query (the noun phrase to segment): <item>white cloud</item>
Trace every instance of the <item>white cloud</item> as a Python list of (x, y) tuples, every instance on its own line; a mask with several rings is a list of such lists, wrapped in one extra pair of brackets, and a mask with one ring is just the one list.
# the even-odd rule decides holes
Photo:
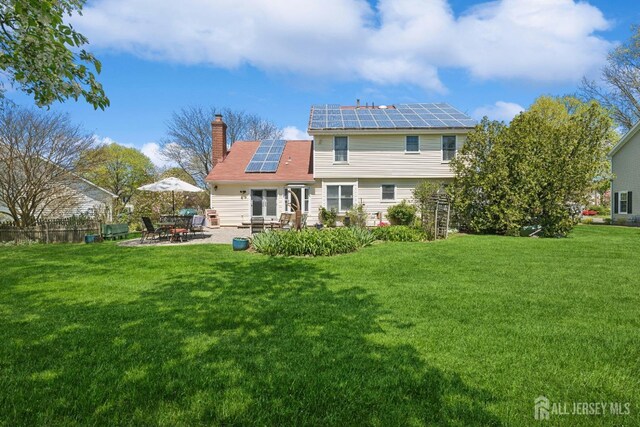
[(143, 145), (139, 150), (148, 157), (157, 167), (161, 167), (174, 166), (175, 164), (164, 159), (160, 153), (160, 147), (158, 143), (152, 142), (148, 142)]
[(294, 126), (288, 126), (282, 129), (283, 136), (281, 137), (285, 140), (311, 140), (312, 138), (305, 130), (301, 130)]
[(94, 133), (93, 137), (94, 143), (99, 146), (105, 145), (109, 145), (114, 143), (118, 143), (116, 141), (109, 137), (102, 137)]
[(516, 103), (502, 101), (498, 101), (492, 105), (485, 105), (474, 110), (471, 116), (477, 119), (481, 119), (485, 116), (492, 120), (499, 120), (508, 123), (519, 113), (525, 110), (522, 106)]
[(380, 84), (414, 84), (430, 90), (445, 92), (445, 88), (438, 75), (440, 69), (450, 67), (466, 69), (475, 77), (482, 79), (511, 78), (548, 82), (577, 81), (600, 66), (612, 44), (595, 34), (609, 26), (601, 11), (586, 2), (570, 0), (500, 0), (481, 3), (456, 17), (446, 0), (379, 0), (374, 8), (364, 0), (313, 0), (301, 1), (279, 0), (181, 0), (96, 0), (85, 8), (83, 17), (76, 18), (75, 25), (89, 37), (92, 46), (128, 52), (148, 59), (231, 68), (246, 64), (265, 70), (327, 76), (338, 79), (363, 79)]

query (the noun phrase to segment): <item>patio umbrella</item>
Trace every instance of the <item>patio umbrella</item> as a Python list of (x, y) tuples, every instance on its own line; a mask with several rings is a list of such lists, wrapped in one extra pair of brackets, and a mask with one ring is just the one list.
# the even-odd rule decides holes
[(157, 192), (166, 192), (171, 191), (172, 195), (172, 211), (175, 215), (175, 192), (200, 192), (205, 190), (174, 177), (169, 177), (156, 182), (139, 187), (138, 190)]

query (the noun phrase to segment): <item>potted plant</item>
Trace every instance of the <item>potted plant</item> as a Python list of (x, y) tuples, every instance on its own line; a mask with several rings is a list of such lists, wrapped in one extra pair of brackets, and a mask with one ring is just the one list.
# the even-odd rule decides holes
[(240, 251), (248, 249), (250, 240), (248, 239), (250, 238), (242, 237), (234, 237), (232, 242), (233, 250), (236, 251)]

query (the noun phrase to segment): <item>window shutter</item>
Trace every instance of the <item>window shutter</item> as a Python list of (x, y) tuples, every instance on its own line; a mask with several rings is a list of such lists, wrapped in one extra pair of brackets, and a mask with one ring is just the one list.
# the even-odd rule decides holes
[(630, 190), (627, 194), (627, 212), (628, 214), (632, 214), (632, 193)]
[(618, 214), (619, 204), (619, 194), (620, 193), (616, 192), (614, 194), (614, 199), (613, 208), (614, 206), (613, 212), (614, 214)]

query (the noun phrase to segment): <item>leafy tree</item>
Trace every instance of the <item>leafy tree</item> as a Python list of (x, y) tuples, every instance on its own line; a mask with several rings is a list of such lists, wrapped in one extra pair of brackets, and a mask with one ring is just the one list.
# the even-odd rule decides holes
[(101, 63), (96, 57), (82, 48), (88, 41), (86, 37), (74, 30), (72, 26), (64, 22), (64, 18), (80, 12), (85, 0), (64, 0), (48, 1), (26, 0), (3, 0), (0, 4), (0, 67), (13, 83), (25, 92), (33, 96), (38, 106), (47, 106), (56, 101), (63, 101), (69, 98), (77, 99), (82, 97), (95, 108), (103, 109), (109, 105), (109, 101), (91, 69), (99, 74), (101, 70)]
[(166, 160), (172, 161), (193, 178), (197, 185), (204, 186), (204, 180), (212, 167), (212, 140), (211, 123), (216, 113), (221, 113), (227, 126), (227, 143), (231, 144), (238, 140), (255, 140), (279, 138), (282, 133), (273, 122), (263, 119), (258, 116), (241, 111), (226, 109), (219, 110), (214, 107), (205, 108), (198, 106), (192, 106), (174, 112), (167, 125), (167, 134), (162, 143), (162, 154)]
[(120, 202), (116, 214), (127, 204), (140, 186), (152, 181), (155, 173), (155, 167), (149, 158), (137, 149), (123, 146), (116, 143), (112, 143), (88, 150), (82, 154), (79, 166), (88, 165), (83, 168), (82, 174), (85, 178), (117, 195)]
[(596, 100), (609, 110), (614, 120), (627, 132), (640, 118), (640, 26), (632, 26), (632, 37), (625, 43), (619, 46), (609, 53), (606, 66), (603, 68), (600, 82), (583, 79), (580, 92), (583, 98)]
[(613, 123), (605, 109), (595, 102), (581, 103), (572, 98), (539, 97), (529, 110), (517, 116), (509, 126), (485, 119), (467, 137), (466, 143), (452, 162), (455, 178), (452, 189), (454, 209), (462, 226), (473, 232), (494, 233), (517, 235), (524, 225), (540, 225), (544, 236), (562, 236), (567, 234), (577, 222), (580, 206), (584, 205), (597, 183), (593, 178), (605, 175), (607, 166), (606, 157), (613, 131)]
[(0, 109), (0, 208), (20, 226), (29, 226), (45, 215), (53, 217), (61, 215), (78, 204), (78, 179), (74, 174), (80, 153), (90, 148), (94, 140), (80, 128), (72, 123), (68, 115), (7, 105)]

